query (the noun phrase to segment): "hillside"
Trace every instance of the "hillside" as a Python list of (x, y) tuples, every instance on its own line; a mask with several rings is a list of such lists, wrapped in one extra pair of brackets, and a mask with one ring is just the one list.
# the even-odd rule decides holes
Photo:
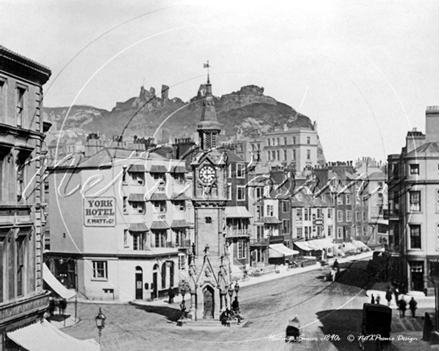
[[(201, 102), (205, 85), (202, 83), (196, 96), (187, 103), (178, 98), (168, 99), (168, 86), (162, 86), (162, 93), (158, 97), (153, 87), (147, 90), (142, 87), (139, 95), (124, 102), (118, 102), (111, 112), (89, 106), (72, 106), (63, 129), (81, 128), (86, 132), (99, 132), (109, 137), (113, 135), (121, 135), (125, 137), (140, 136), (155, 136), (161, 140), (163, 130), (170, 137), (175, 138), (192, 136), (195, 131), (195, 125), (200, 120)], [(243, 87), (238, 91), (214, 98), (219, 122), (228, 138), (232, 136), (240, 129), (244, 135), (264, 134), (272, 128), (279, 127), (311, 127), (313, 122), (307, 117), (297, 112), (293, 108), (270, 97), (264, 95), (264, 88), (253, 85)], [(44, 108), (44, 113), (54, 125), (51, 130), (60, 129), (69, 108)], [(322, 147), (320, 151), (323, 160)]]

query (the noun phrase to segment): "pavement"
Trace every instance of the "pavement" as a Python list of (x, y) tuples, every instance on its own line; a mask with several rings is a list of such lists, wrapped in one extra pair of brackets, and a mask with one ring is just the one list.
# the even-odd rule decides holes
[[(239, 287), (245, 287), (250, 286), (273, 280), (296, 275), (311, 271), (318, 270), (325, 270), (324, 269), (319, 262), (317, 264), (304, 267), (299, 267), (290, 269), (286, 266), (279, 266), (279, 273), (271, 273), (256, 277), (248, 277), (244, 280), (239, 281)], [(373, 251), (369, 251), (356, 255), (349, 256), (342, 258), (338, 257), (327, 260), (330, 267), (334, 262), (337, 259), (340, 264), (345, 263), (351, 262), (359, 260), (363, 260), (372, 258)], [(164, 303), (168, 305), (168, 298), (165, 299), (152, 301), (138, 300), (131, 301), (130, 304), (144, 306), (163, 306)], [(191, 296), (187, 295), (185, 301), (190, 301), (190, 297)], [(176, 303), (176, 308), (178, 308), (178, 303)]]

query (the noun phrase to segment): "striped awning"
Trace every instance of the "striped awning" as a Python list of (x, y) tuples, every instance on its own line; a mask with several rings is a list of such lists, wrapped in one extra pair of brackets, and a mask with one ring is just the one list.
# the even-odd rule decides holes
[(281, 224), (282, 222), (276, 218), (274, 217), (264, 217), (264, 223), (267, 224)]
[(141, 222), (143, 223), (130, 223), (129, 226), (129, 231), (134, 232), (144, 232), (148, 231), (148, 228), (145, 223)]
[(140, 164), (133, 164), (128, 168), (128, 172), (144, 172), (146, 171), (144, 165)]
[(166, 194), (162, 193), (156, 193), (152, 194), (152, 195), (150, 199), (150, 201), (163, 201), (168, 200), (168, 196), (167, 198)]
[(144, 194), (140, 193), (130, 193), (128, 199), (128, 201), (135, 202), (145, 202)]
[(183, 219), (184, 220), (173, 220), (171, 226), (171, 228), (184, 228), (189, 227), (189, 223), (185, 222), (187, 221)]
[(151, 173), (166, 173), (167, 171), (166, 167), (162, 165), (152, 165), (149, 171)]
[(164, 221), (153, 221), (150, 227), (150, 229), (168, 229), (170, 228), (168, 224)]

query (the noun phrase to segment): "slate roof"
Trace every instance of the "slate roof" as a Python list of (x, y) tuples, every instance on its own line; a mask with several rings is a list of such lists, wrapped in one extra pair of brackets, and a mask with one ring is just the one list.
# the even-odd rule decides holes
[(439, 143), (437, 142), (429, 142), (431, 143), (426, 143), (422, 145), (416, 149), (406, 155), (406, 157), (410, 157), (425, 156), (438, 156), (439, 152)]

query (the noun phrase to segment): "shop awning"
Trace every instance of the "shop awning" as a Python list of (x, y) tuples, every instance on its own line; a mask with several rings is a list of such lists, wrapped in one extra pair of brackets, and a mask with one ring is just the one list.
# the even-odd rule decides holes
[(131, 173), (137, 172), (141, 173), (146, 171), (144, 165), (140, 164), (133, 164), (128, 168), (128, 172), (133, 172)]
[(167, 171), (166, 167), (162, 165), (152, 165), (149, 171), (151, 173), (166, 173)]
[(347, 243), (343, 243), (343, 247), (342, 248), (343, 252), (355, 251), (357, 250), (356, 246), (351, 243), (345, 242)]
[(302, 241), (298, 241), (293, 243), (300, 249), (304, 251), (309, 251), (316, 250), (307, 243), (309, 242)]
[(166, 194), (164, 193), (155, 193), (151, 196), (150, 201), (164, 201), (168, 199)]
[(64, 299), (69, 299), (75, 296), (76, 292), (72, 290), (68, 290), (65, 286), (62, 285), (52, 273), (45, 263), (43, 265), (43, 279), (55, 293)]
[(357, 240), (352, 240), (352, 244), (357, 248), (364, 250), (370, 250), (370, 248), (365, 244), (361, 241)]
[(184, 228), (189, 227), (189, 224), (185, 221), (187, 220), (173, 220), (171, 226), (171, 228)]
[(225, 212), (226, 218), (251, 218), (253, 217), (251, 213), (243, 206), (234, 206), (230, 207), (225, 207)]
[(76, 339), (64, 333), (53, 326), (43, 318), (43, 322), (37, 322), (33, 324), (7, 333), (7, 337), (25, 349), (31, 351), (57, 351), (61, 350), (66, 351), (100, 351), (100, 346), (94, 339), (84, 340)]
[(279, 257), (288, 256), (298, 255), (300, 251), (293, 250), (289, 248), (282, 244), (271, 244), (273, 245), (269, 245), (269, 258)]
[(141, 222), (142, 223), (130, 223), (129, 226), (129, 231), (134, 232), (144, 232), (148, 231), (148, 228), (145, 223)]
[(162, 221), (153, 221), (150, 227), (150, 229), (168, 229), (170, 228), (166, 222)]
[(171, 199), (172, 200), (188, 200), (190, 199), (185, 193), (175, 194), (176, 193), (172, 194)]
[(128, 201), (133, 202), (145, 202), (144, 194), (140, 193), (130, 193), (128, 199)]
[(281, 224), (282, 222), (276, 218), (274, 217), (264, 217), (264, 223), (267, 224)]
[(307, 241), (307, 243), (310, 247), (315, 248), (315, 250), (329, 249), (334, 247), (334, 244), (328, 240), (326, 239), (314, 239), (316, 240), (311, 240)]

